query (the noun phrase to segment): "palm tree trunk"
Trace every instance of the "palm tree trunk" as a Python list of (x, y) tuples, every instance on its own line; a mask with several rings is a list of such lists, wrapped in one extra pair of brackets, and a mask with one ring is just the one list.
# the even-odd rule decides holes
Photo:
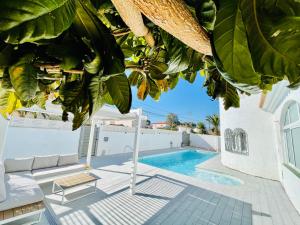
[(149, 45), (149, 46), (154, 47), (155, 43), (153, 36), (148, 27), (145, 26), (140, 12), (133, 3), (127, 0), (111, 0), (117, 10), (125, 23), (131, 30), (135, 35), (139, 37), (144, 36), (144, 37)]
[[(206, 55), (211, 55), (211, 48), (208, 36), (206, 32), (199, 24), (187, 7), (183, 0), (112, 0), (117, 9), (127, 25), (133, 30), (139, 27), (142, 28), (142, 21), (140, 20), (140, 16), (137, 16), (137, 9), (146, 16), (154, 23), (183, 42), (184, 43), (197, 51)], [(129, 20), (131, 21), (129, 25)]]

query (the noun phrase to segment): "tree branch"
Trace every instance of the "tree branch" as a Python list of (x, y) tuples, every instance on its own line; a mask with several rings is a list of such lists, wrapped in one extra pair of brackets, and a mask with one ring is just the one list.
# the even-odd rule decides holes
[(119, 32), (113, 32), (113, 34), (112, 32), (113, 36), (117, 37), (125, 35), (131, 33), (131, 30), (130, 29), (125, 31)]
[(70, 70), (65, 70), (61, 69), (59, 64), (34, 64), (35, 67), (39, 67), (41, 70), (45, 70), (48, 72), (46, 73), (53, 74), (60, 74), (64, 73), (75, 74), (82, 74), (85, 72), (82, 70), (78, 70), (74, 69)]
[(142, 66), (128, 65), (127, 64), (126, 69), (130, 69), (130, 70), (139, 72), (144, 73), (144, 70)]

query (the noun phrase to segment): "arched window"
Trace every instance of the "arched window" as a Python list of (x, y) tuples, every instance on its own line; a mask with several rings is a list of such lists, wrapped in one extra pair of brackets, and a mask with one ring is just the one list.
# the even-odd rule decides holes
[(247, 133), (243, 130), (244, 129), (238, 128), (234, 130), (235, 144), (235, 152), (239, 152), (237, 153), (248, 155), (248, 146)]
[(227, 128), (225, 131), (224, 135), (225, 139), (225, 150), (228, 151), (232, 152), (233, 150), (233, 133), (231, 129)]
[(300, 169), (300, 107), (298, 103), (294, 101), (290, 103), (285, 113), (283, 121), (283, 129), (285, 144), (285, 159), (286, 163), (287, 163), (299, 169)]

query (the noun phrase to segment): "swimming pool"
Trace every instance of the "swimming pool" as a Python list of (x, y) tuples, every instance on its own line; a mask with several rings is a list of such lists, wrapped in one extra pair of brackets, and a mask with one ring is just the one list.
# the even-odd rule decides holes
[(197, 168), (197, 165), (217, 155), (215, 154), (217, 153), (200, 151), (199, 150), (187, 149), (189, 150), (178, 151), (170, 153), (160, 154), (143, 157), (139, 158), (139, 162), (150, 165), (156, 167), (168, 170), (186, 175), (197, 178), (202, 180), (219, 184), (236, 186), (234, 185), (239, 185), (243, 182), (236, 178), (216, 172), (200, 169)]

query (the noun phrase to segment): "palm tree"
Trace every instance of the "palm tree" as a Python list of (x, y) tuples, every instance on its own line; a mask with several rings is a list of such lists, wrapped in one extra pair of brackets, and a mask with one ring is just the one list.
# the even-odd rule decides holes
[(220, 131), (219, 130), (220, 120), (218, 115), (214, 114), (215, 115), (209, 116), (206, 117), (206, 121), (213, 127), (212, 130), (215, 135), (219, 135)]
[(167, 115), (167, 121), (166, 121), (170, 128), (172, 131), (172, 129), (176, 129), (178, 124), (180, 123), (177, 115), (173, 113), (171, 113)]
[(207, 134), (207, 130), (205, 124), (202, 122), (198, 122), (197, 127), (199, 131), (200, 134)]

